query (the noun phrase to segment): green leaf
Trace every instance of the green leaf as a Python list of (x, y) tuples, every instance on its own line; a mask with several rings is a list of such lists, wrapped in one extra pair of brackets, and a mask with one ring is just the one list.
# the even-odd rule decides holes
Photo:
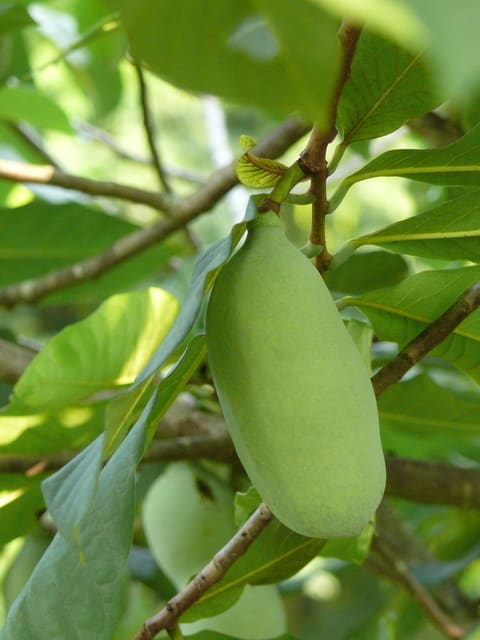
[(444, 432), (448, 434), (465, 435), (473, 435), (480, 432), (480, 424), (478, 418), (480, 414), (480, 401), (472, 398), (465, 398), (462, 394), (435, 382), (427, 375), (419, 375), (413, 378), (391, 386), (380, 396), (378, 403), (379, 413), (382, 426), (407, 431), (428, 438), (432, 436), (432, 432)]
[(352, 241), (354, 245), (359, 246), (370, 244), (381, 246), (392, 251), (431, 258), (458, 260), (469, 260), (473, 262), (480, 262), (480, 191), (474, 191), (436, 207), (422, 214), (388, 226), (380, 230)]
[(358, 171), (344, 179), (330, 200), (330, 212), (334, 211), (344, 197), (351, 186), (360, 181), (377, 177), (401, 177), (433, 184), (470, 187), (478, 187), (480, 179), (480, 123), (457, 141), (445, 147), (439, 149), (425, 150), (412, 149), (387, 151), (368, 163)]
[[(359, 308), (370, 319), (377, 337), (381, 340), (397, 342), (400, 348), (405, 345), (445, 311), (470, 287), (480, 279), (480, 267), (476, 266), (449, 270), (427, 271), (414, 275), (393, 287), (372, 292), (358, 298), (346, 298), (343, 306), (350, 304)], [(480, 308), (471, 314), (439, 345), (433, 349), (430, 354), (447, 360), (480, 382)]]
[(15, 538), (23, 536), (31, 530), (35, 522), (38, 511), (43, 508), (44, 504), (40, 488), (41, 475), (29, 477), (19, 474), (0, 474), (0, 548)]
[[(230, 101), (257, 107), (278, 115), (287, 115), (299, 110), (310, 118), (315, 118), (322, 124), (327, 116), (339, 65), (339, 49), (337, 37), (338, 20), (308, 0), (299, 0), (294, 4), (286, 0), (223, 0), (220, 4), (214, 0), (183, 0), (180, 4), (175, 0), (139, 0), (120, 4), (121, 17), (129, 37), (133, 54), (166, 80), (189, 91), (216, 94)], [(194, 64), (200, 52), (202, 56), (202, 65)], [(252, 23), (256, 30), (252, 34)], [(322, 81), (312, 81), (316, 77)]]
[(43, 413), (24, 411), (20, 408), (16, 409), (8, 408), (0, 413), (0, 454), (40, 456), (60, 452), (75, 451), (85, 446), (102, 432), (105, 407), (104, 401), (98, 403), (67, 407), (57, 412)]
[(47, 508), (63, 538), (73, 544), (78, 534), (78, 527), (86, 514), (95, 496), (102, 463), (103, 439), (103, 433), (72, 460), (55, 473), (42, 482), (42, 488)]
[[(245, 584), (265, 584), (276, 583), (289, 577), (298, 571), (310, 560), (316, 556), (325, 543), (324, 540), (305, 537), (295, 533), (274, 519), (258, 538), (254, 541), (245, 554), (240, 557), (221, 580), (207, 591), (182, 617), (182, 621), (190, 621), (218, 614), (236, 602)], [(242, 517), (255, 507), (255, 503), (260, 500), (255, 491), (236, 495), (236, 512)]]
[(207, 248), (197, 259), (195, 264), (188, 296), (173, 327), (136, 380), (135, 386), (138, 386), (159, 370), (165, 361), (188, 335), (198, 316), (205, 293), (213, 283), (221, 267), (227, 260), (245, 232), (247, 222), (256, 216), (256, 200), (252, 196), (247, 207), (244, 219), (233, 227), (229, 236)]
[(410, 9), (421, 22), (427, 31), (427, 41), (429, 45), (427, 52), (437, 76), (447, 94), (461, 101), (477, 83), (480, 71), (480, 61), (477, 54), (478, 40), (478, 33), (477, 26), (480, 21), (480, 4), (475, 0), (463, 0), (460, 11), (455, 3), (442, 3), (440, 8), (437, 0), (404, 0), (405, 8)]
[(67, 133), (72, 133), (72, 128), (66, 115), (57, 102), (39, 90), (18, 86), (13, 87), (4, 87), (0, 89), (0, 119), (16, 122), (26, 122), (41, 129), (49, 129), (57, 130)]
[(16, 31), (24, 27), (33, 25), (35, 22), (30, 15), (26, 8), (12, 2), (3, 2), (0, 6), (0, 35)]
[(177, 300), (168, 293), (160, 289), (151, 288), (146, 290), (127, 294), (119, 294), (108, 299), (93, 313), (85, 319), (69, 326), (54, 336), (34, 359), (15, 386), (11, 409), (30, 407), (38, 411), (58, 409), (102, 390), (131, 384), (137, 374), (149, 359), (172, 325), (178, 308)]
[(135, 426), (101, 472), (96, 496), (87, 514), (80, 524), (76, 544), (72, 545), (58, 533), (37, 565), (27, 584), (11, 608), (5, 624), (0, 633), (0, 640), (44, 640), (48, 638), (68, 638), (72, 640), (104, 640), (112, 637), (116, 625), (122, 613), (122, 601), (132, 536), (135, 506), (135, 471), (144, 449), (147, 416), (151, 407), (150, 403)]
[(350, 75), (342, 94), (339, 106), (339, 130), (343, 139), (340, 146), (345, 147), (352, 143), (385, 135), (399, 128), (406, 120), (422, 115), (438, 105), (439, 100), (431, 88), (431, 79), (425, 67), (425, 62), (421, 54), (412, 55), (399, 47), (364, 30), (359, 40)]
[(403, 45), (416, 49), (424, 45), (427, 35), (425, 27), (418, 18), (413, 10), (409, 10), (402, 1), (394, 0), (363, 0), (359, 2), (355, 0), (313, 0), (318, 4), (341, 18), (347, 18), (352, 22), (358, 24), (367, 24), (369, 29)]
[(260, 158), (251, 153), (247, 152), (240, 157), (236, 164), (236, 170), (237, 176), (240, 182), (245, 185), (252, 188), (265, 188), (275, 186), (288, 169), (286, 165), (278, 161), (266, 158)]
[[(156, 391), (156, 399), (149, 417), (149, 428), (147, 438), (148, 442), (154, 434), (160, 420), (167, 411), (205, 357), (206, 353), (205, 337), (203, 334), (194, 337), (189, 341), (187, 349), (173, 369), (158, 385)], [(135, 387), (124, 395), (115, 398), (110, 404), (107, 409), (105, 433), (105, 450), (107, 454), (115, 449), (123, 438), (130, 425), (136, 418), (143, 407), (145, 397), (152, 387), (147, 378), (144, 384)]]
[(405, 261), (401, 256), (383, 251), (369, 251), (371, 252), (354, 254), (344, 262), (328, 270), (325, 279), (329, 289), (339, 292), (358, 294), (371, 290), (389, 286), (396, 284), (405, 278), (408, 273), (408, 267)]
[[(232, 636), (217, 632), (208, 630), (192, 635), (184, 636), (192, 640), (239, 640)], [(275, 638), (271, 638), (270, 640), (299, 640), (290, 634), (283, 634)]]
[[(114, 216), (105, 214), (99, 209), (72, 202), (65, 204), (55, 204), (37, 199), (27, 205), (12, 209), (0, 209), (0, 287), (28, 279), (35, 278), (105, 251), (114, 242), (141, 228)], [(96, 300), (127, 289), (141, 282), (164, 266), (173, 254), (172, 246), (162, 243), (149, 249), (121, 264), (95, 280), (70, 287), (64, 291), (52, 294), (46, 300), (50, 303), (70, 303), (74, 300)]]
[(358, 564), (362, 564), (368, 555), (371, 543), (375, 532), (375, 528), (373, 522), (369, 522), (358, 536), (351, 538), (341, 538), (328, 540), (322, 548), (321, 553), (321, 557), (333, 557), (348, 562), (352, 562)]

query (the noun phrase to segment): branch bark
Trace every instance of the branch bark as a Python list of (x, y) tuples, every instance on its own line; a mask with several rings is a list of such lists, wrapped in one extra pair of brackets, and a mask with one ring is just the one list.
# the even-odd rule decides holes
[(208, 588), (220, 580), (237, 559), (244, 553), (258, 536), (273, 519), (273, 515), (263, 502), (254, 513), (229, 541), (214, 557), (197, 576), (158, 613), (145, 622), (142, 631), (136, 636), (135, 640), (151, 640), (159, 631), (174, 626), (181, 614), (199, 599)]
[[(238, 182), (233, 164), (215, 172), (196, 192), (177, 202), (171, 200), (167, 195), (109, 182), (98, 181), (63, 173), (50, 166), (32, 165), (4, 160), (0, 160), (0, 178), (21, 182), (32, 182), (55, 185), (93, 195), (109, 196), (143, 204), (168, 212), (171, 219), (161, 219), (150, 227), (142, 229), (122, 238), (111, 246), (107, 251), (65, 268), (53, 271), (37, 279), (28, 280), (0, 289), (0, 306), (9, 308), (21, 303), (33, 303), (53, 292), (97, 277), (136, 254), (161, 241), (184, 227), (192, 220), (210, 209)], [(283, 123), (263, 139), (256, 147), (256, 153), (266, 157), (274, 157), (284, 152), (310, 129), (309, 125), (297, 119), (292, 119)]]

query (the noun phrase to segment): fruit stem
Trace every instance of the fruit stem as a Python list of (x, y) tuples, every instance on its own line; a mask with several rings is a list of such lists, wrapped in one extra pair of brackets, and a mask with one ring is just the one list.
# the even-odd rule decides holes
[(288, 168), (271, 193), (258, 205), (258, 213), (265, 213), (269, 211), (273, 211), (278, 214), (282, 203), (287, 199), (293, 187), (306, 178), (305, 172), (301, 168), (297, 161)]

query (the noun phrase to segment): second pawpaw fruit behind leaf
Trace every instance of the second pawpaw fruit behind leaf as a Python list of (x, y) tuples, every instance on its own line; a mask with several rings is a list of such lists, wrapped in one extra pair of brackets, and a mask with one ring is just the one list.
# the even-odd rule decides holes
[(347, 537), (357, 535), (372, 516), (381, 499), (385, 484), (385, 466), (380, 440), (376, 403), (366, 368), (343, 324), (328, 289), (311, 263), (286, 238), (277, 216), (271, 212), (259, 216), (251, 223), (245, 243), (218, 275), (207, 310), (206, 328), (208, 352), (215, 385), (230, 433), (240, 459), (252, 482), (276, 517), (292, 530), (310, 537)]

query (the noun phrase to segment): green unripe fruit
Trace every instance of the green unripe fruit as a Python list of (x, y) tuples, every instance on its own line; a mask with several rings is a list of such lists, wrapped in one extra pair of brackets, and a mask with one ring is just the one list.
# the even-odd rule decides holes
[[(194, 468), (187, 463), (173, 463), (152, 485), (145, 499), (143, 509), (143, 524), (149, 546), (158, 564), (177, 587), (182, 588), (192, 576), (202, 569), (235, 533), (233, 502), (233, 492), (214, 475), (200, 468)], [(232, 607), (218, 615), (182, 625), (182, 629), (190, 635), (205, 629), (217, 631), (247, 640), (258, 640), (276, 637), (286, 632), (286, 621), (281, 599), (275, 587), (269, 586), (247, 586), (238, 600)]]
[(259, 215), (250, 225), (246, 242), (218, 274), (207, 310), (206, 329), (209, 358), (217, 392), (232, 439), (243, 466), (265, 502), (279, 520), (294, 531), (307, 536), (324, 538), (353, 536), (359, 533), (373, 514), (381, 499), (385, 484), (385, 468), (380, 439), (376, 403), (365, 365), (346, 330), (325, 284), (309, 260), (290, 244), (275, 213)]
[(191, 577), (210, 561), (212, 557), (235, 533), (233, 496), (232, 492), (213, 475), (202, 469), (192, 467), (187, 463), (181, 462), (170, 464), (164, 473), (151, 486), (144, 501), (143, 512), (144, 531), (152, 554), (162, 570), (178, 588), (183, 587)]
[(214, 617), (203, 619), (192, 623), (182, 624), (182, 631), (189, 636), (204, 630), (217, 631), (240, 639), (251, 640), (258, 640), (276, 638), (286, 632), (286, 621), (282, 601), (276, 589), (272, 585), (258, 586), (251, 586), (247, 585), (239, 599), (231, 608)]

